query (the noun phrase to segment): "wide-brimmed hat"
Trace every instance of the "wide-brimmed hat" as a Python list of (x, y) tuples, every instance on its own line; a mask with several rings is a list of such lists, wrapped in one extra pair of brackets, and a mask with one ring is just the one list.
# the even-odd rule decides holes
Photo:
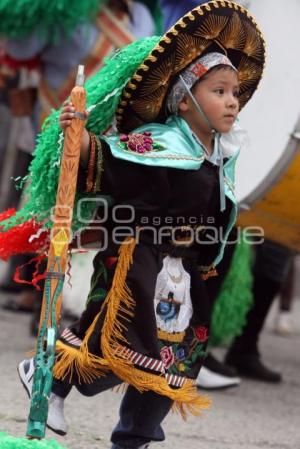
[(240, 109), (250, 100), (261, 79), (265, 63), (265, 42), (262, 34), (253, 16), (242, 6), (230, 1), (214, 0), (197, 7), (185, 15), (169, 30), (162, 37), (157, 44), (136, 71), (124, 89), (116, 113), (117, 126), (120, 132), (128, 132), (141, 125), (151, 122), (165, 122), (167, 115), (165, 104), (167, 95), (178, 76), (190, 63), (200, 56), (213, 51), (221, 52), (226, 54), (238, 71), (238, 75), (240, 86)]

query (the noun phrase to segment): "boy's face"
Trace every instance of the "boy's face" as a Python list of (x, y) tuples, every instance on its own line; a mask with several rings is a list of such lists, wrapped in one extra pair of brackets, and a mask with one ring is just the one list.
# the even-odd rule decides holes
[[(239, 109), (238, 95), (239, 93), (239, 87), (237, 75), (235, 71), (230, 69), (220, 69), (210, 73), (202, 80), (193, 87), (192, 91), (194, 96), (200, 105), (209, 122), (214, 129), (221, 133), (225, 133), (229, 132), (236, 119)], [(189, 123), (190, 127), (194, 130), (198, 129), (203, 132), (212, 132), (208, 125), (198, 112), (191, 99), (187, 95), (179, 105), (179, 111), (183, 118)]]

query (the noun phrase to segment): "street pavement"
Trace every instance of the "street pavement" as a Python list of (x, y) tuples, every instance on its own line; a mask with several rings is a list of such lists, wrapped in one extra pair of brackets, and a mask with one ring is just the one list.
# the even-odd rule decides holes
[[(288, 338), (280, 337), (271, 332), (272, 315), (261, 338), (261, 351), (265, 362), (271, 367), (276, 368), (283, 373), (284, 381), (279, 385), (272, 385), (243, 379), (240, 387), (209, 393), (213, 402), (211, 409), (205, 412), (199, 417), (190, 417), (186, 423), (177, 415), (172, 413), (166, 418), (164, 426), (167, 438), (165, 442), (153, 444), (154, 449), (282, 449), (300, 449), (300, 301), (296, 300), (294, 307), (294, 314), (296, 325), (296, 334)], [(35, 340), (29, 336), (29, 315), (9, 312), (0, 309), (0, 430), (17, 437), (25, 436), (29, 402), (23, 388), (18, 379), (16, 366), (34, 346)], [(70, 430), (66, 437), (57, 436), (49, 430), (46, 437), (55, 439), (62, 445), (70, 449), (103, 449), (110, 448), (110, 433), (118, 418), (118, 407), (122, 394), (110, 391), (92, 398), (83, 397), (74, 389), (66, 401), (66, 415)], [(217, 349), (216, 354), (221, 357), (224, 353), (224, 349)], [(4, 298), (0, 296), (0, 305)]]

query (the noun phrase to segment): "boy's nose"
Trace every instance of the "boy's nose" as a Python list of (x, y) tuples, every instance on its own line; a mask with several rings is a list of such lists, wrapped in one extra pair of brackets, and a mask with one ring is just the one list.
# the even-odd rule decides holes
[(234, 109), (238, 107), (239, 103), (238, 98), (232, 95), (228, 100), (228, 101), (227, 105), (232, 109)]

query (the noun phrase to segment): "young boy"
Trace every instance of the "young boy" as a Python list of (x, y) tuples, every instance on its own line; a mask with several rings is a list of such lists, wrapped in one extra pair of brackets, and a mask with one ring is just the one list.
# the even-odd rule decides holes
[[(204, 359), (209, 330), (210, 307), (204, 280), (216, 274), (215, 267), (221, 259), (225, 243), (236, 217), (236, 203), (234, 195), (234, 166), (241, 144), (239, 128), (235, 123), (239, 110), (251, 97), (262, 75), (265, 55), (263, 38), (250, 14), (240, 6), (227, 1), (214, 1), (198, 7), (186, 15), (163, 36), (124, 88), (116, 113), (116, 124), (120, 134), (105, 136), (90, 131), (89, 120), (82, 140), (79, 190), (113, 197), (114, 207), (103, 206), (102, 213), (107, 215), (102, 238), (103, 247), (94, 260), (94, 272), (86, 309), (77, 325), (63, 332), (57, 345), (57, 360), (54, 370), (54, 379), (47, 426), (64, 435), (67, 429), (63, 414), (63, 401), (74, 384), (82, 394), (92, 395), (123, 382), (129, 383), (120, 410), (120, 420), (112, 435), (113, 449), (147, 448), (150, 442), (164, 440), (161, 423), (172, 405), (185, 416), (186, 410), (194, 413), (208, 406), (208, 400), (198, 395), (195, 381)], [(33, 361), (24, 361), (18, 366), (21, 379), (29, 391)], [(60, 127), (65, 130), (76, 113), (71, 103), (63, 107), (60, 117)]]

